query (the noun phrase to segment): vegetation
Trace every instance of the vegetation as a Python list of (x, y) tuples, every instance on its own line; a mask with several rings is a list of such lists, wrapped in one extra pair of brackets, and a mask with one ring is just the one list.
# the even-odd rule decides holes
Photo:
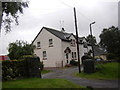
[(25, 78), (28, 77), (26, 78), (31, 77), (41, 77), (40, 70), (39, 69), (41, 64), (39, 58), (37, 57), (32, 57), (34, 56), (30, 57), (26, 57), (22, 60), (10, 60), (2, 61), (2, 80), (5, 81), (10, 80), (14, 80), (22, 78)]
[(49, 70), (43, 70), (42, 69), (41, 74), (45, 74), (53, 71)]
[(118, 74), (119, 70), (118, 68), (119, 64), (120, 63), (113, 62), (111, 63), (101, 64), (97, 64), (96, 67), (97, 67), (97, 71), (96, 72), (91, 74), (87, 74), (83, 73), (83, 72), (79, 74), (80, 73), (75, 73), (75, 76), (86, 78), (93, 79), (108, 79), (109, 80), (114, 79), (118, 79), (119, 75), (118, 77), (119, 72)]
[[(2, 17), (2, 22), (4, 25), (4, 27), (6, 31), (7, 32), (11, 31), (11, 24), (15, 22), (17, 26), (19, 23), (18, 22), (18, 18), (20, 14), (23, 14), (23, 8), (29, 7), (28, 6), (28, 2), (2, 2), (2, 15), (3, 19)], [(0, 26), (1, 28), (1, 24), (0, 22)]]
[(100, 45), (104, 48), (106, 48), (107, 52), (110, 53), (114, 54), (116, 59), (116, 56), (120, 61), (120, 52), (119, 54), (120, 50), (120, 30), (117, 29), (119, 28), (112, 26), (112, 27), (103, 29), (103, 30), (99, 37), (100, 37)]
[(97, 44), (96, 39), (96, 37), (94, 36), (89, 35), (86, 37), (87, 43), (88, 41), (91, 45), (91, 42), (94, 46), (95, 45)]
[(27, 42), (15, 40), (17, 41), (9, 44), (8, 52), (9, 52), (8, 56), (9, 56), (11, 60), (16, 59), (16, 60), (19, 59), (25, 55), (33, 55), (34, 54), (34, 50), (35, 46), (32, 45), (27, 43)]
[(78, 62), (74, 60), (71, 60), (70, 63), (71, 65), (76, 66), (78, 65)]
[(66, 80), (62, 79), (47, 79), (33, 78), (28, 78), (30, 79), (26, 78), (28, 79), (24, 79), (12, 81), (3, 82), (2, 85), (3, 88), (82, 88), (84, 87), (80, 87), (80, 86)]

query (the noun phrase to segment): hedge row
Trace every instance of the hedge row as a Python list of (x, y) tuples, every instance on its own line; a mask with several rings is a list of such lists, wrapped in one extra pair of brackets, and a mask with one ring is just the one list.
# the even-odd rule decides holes
[(41, 65), (39, 57), (34, 57), (26, 56), (28, 57), (24, 57), (23, 60), (10, 60), (2, 61), (2, 80), (4, 81), (8, 80), (12, 80), (20, 78), (29, 77), (41, 77), (40, 70), (40, 68), (42, 64)]

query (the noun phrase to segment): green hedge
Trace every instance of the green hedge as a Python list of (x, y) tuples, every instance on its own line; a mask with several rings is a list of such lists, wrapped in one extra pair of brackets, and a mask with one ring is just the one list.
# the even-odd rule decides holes
[(31, 56), (33, 57), (29, 56), (27, 56), (22, 59), (24, 60), (10, 60), (2, 61), (2, 80), (4, 81), (8, 80), (12, 80), (20, 78), (29, 77), (41, 77), (40, 70), (40, 68), (42, 64), (41, 65), (39, 57), (37, 57)]
[(78, 65), (78, 62), (74, 60), (71, 60), (70, 63), (71, 65), (76, 66)]

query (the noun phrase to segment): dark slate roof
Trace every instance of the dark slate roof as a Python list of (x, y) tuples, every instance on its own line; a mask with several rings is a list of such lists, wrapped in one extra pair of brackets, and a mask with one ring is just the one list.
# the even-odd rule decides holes
[[(35, 38), (32, 43), (33, 43), (38, 36), (41, 32), (43, 29), (47, 29), (46, 30), (54, 35), (64, 41), (70, 42), (72, 40), (69, 40), (69, 39), (72, 34), (75, 38), (75, 34), (74, 36), (73, 33), (68, 33), (56, 30), (51, 28), (43, 27), (36, 37)], [(84, 38), (82, 37), (80, 37), (79, 40)]]
[(69, 38), (72, 34), (73, 33), (68, 33), (60, 31), (53, 29), (45, 27), (44, 26), (45, 29), (59, 38), (64, 41), (70, 41)]
[(104, 55), (108, 53), (103, 49), (98, 47), (99, 46), (94, 46), (93, 49), (94, 47), (94, 52), (95, 56)]

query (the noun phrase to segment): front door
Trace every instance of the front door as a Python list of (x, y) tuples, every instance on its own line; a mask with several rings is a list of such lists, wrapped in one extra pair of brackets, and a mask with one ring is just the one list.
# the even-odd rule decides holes
[(68, 64), (70, 63), (70, 53), (71, 51), (69, 47), (68, 47), (64, 50), (65, 56), (65, 63)]

